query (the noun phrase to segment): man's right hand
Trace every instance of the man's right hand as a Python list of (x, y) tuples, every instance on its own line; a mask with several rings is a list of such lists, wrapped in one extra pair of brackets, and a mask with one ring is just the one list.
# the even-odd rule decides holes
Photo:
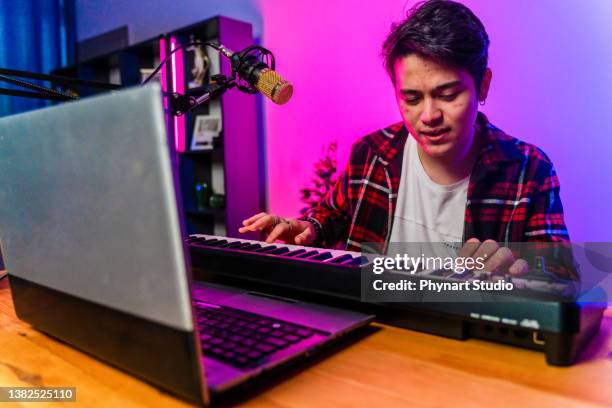
[(243, 227), (239, 229), (239, 233), (244, 233), (258, 231), (264, 231), (267, 235), (266, 242), (271, 243), (277, 240), (283, 241), (284, 243), (300, 245), (310, 245), (315, 239), (315, 231), (314, 227), (310, 222), (300, 220), (293, 218), (285, 218), (262, 212), (243, 221)]

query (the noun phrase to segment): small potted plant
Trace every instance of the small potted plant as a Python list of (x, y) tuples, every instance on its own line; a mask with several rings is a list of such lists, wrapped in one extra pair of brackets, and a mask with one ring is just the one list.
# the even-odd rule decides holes
[(336, 179), (337, 165), (336, 153), (337, 147), (337, 141), (332, 141), (328, 146), (323, 148), (323, 157), (316, 162), (314, 168), (314, 173), (308, 185), (300, 190), (301, 196), (301, 201), (307, 206), (300, 210), (303, 215), (309, 209), (318, 204), (321, 200), (332, 188)]

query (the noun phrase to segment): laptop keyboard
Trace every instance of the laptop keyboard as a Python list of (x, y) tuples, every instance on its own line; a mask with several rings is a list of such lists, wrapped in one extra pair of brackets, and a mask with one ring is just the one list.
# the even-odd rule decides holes
[(239, 368), (254, 368), (269, 361), (266, 357), (310, 337), (319, 332), (313, 329), (264, 316), (227, 307), (212, 305), (204, 306), (196, 301), (195, 305), (202, 349), (205, 356), (219, 360)]

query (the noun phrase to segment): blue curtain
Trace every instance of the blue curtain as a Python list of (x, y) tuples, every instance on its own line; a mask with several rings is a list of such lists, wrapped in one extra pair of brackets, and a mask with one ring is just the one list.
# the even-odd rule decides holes
[[(74, 0), (0, 0), (0, 68), (20, 70), (48, 74), (51, 70), (74, 63), (75, 38), (74, 21)], [(12, 96), (0, 95), (0, 117), (42, 107), (48, 105), (49, 101)], [(0, 88), (26, 89), (13, 86), (5, 82), (0, 81)], [(39, 82), (27, 79), (26, 81), (49, 87), (49, 82)], [(1, 252), (0, 254), (0, 270), (4, 269)]]
[[(75, 38), (74, 21), (74, 0), (0, 0), (0, 68), (13, 69), (48, 74), (54, 69), (74, 63)], [(12, 96), (0, 95), (0, 117), (46, 106), (49, 102), (41, 100)], [(25, 89), (12, 86), (5, 82), (0, 81), (0, 88)], [(27, 78), (26, 81), (49, 87), (49, 82), (38, 82)]]

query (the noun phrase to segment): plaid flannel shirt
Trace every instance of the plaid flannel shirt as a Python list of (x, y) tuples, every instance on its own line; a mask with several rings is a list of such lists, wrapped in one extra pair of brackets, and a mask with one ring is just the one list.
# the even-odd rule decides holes
[[(569, 236), (565, 225), (562, 206), (559, 195), (559, 181), (550, 159), (538, 148), (508, 135), (488, 122), (485, 114), (479, 113), (477, 119), (485, 139), (469, 181), (464, 224), (463, 241), (473, 237), (480, 240), (493, 239), (499, 243), (520, 242), (569, 242)], [(303, 218), (315, 224), (317, 232), (316, 245), (327, 247), (342, 246), (349, 250), (359, 251), (362, 243), (383, 243), (385, 251), (389, 240), (401, 176), (404, 145), (409, 135), (405, 125), (400, 122), (361, 138), (353, 146), (348, 165), (326, 197), (316, 206), (307, 211)]]

